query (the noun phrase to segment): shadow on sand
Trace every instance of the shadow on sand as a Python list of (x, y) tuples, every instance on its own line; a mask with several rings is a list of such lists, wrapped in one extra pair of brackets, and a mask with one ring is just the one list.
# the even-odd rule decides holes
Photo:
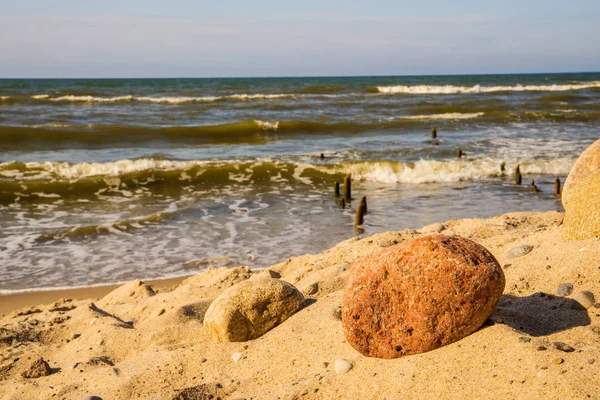
[(585, 326), (590, 325), (591, 321), (586, 310), (580, 308), (578, 303), (571, 299), (538, 292), (526, 297), (518, 297), (510, 295), (503, 295), (495, 312), (490, 318), (493, 322), (507, 325), (520, 332), (533, 336), (543, 336), (570, 329), (579, 326)]

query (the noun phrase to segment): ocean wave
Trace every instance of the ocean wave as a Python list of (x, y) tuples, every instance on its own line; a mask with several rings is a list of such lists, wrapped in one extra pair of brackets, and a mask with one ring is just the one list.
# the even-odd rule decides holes
[(485, 114), (482, 112), (475, 113), (446, 113), (440, 114), (422, 115), (406, 116), (396, 117), (398, 118), (412, 120), (438, 120), (449, 119), (456, 120), (467, 119), (471, 119), (479, 117)]
[(540, 85), (526, 85), (498, 86), (480, 86), (482, 85), (468, 86), (440, 85), (420, 85), (408, 86), (404, 85), (388, 86), (377, 86), (378, 93), (389, 94), (463, 94), (482, 93), (505, 92), (522, 92), (526, 91), (549, 92), (557, 92), (577, 90), (596, 88), (600, 88), (600, 82), (587, 82), (589, 83), (566, 84)]
[[(411, 184), (434, 183), (441, 183), (478, 180), (501, 176), (500, 164), (501, 160), (489, 158), (470, 160), (448, 160), (442, 161), (422, 159), (413, 163), (381, 161), (358, 162), (340, 165), (341, 172), (350, 173), (355, 179), (383, 183), (407, 183)], [(519, 162), (521, 173), (526, 174), (555, 175), (567, 175), (575, 160), (566, 158), (551, 160), (532, 160)], [(513, 170), (517, 163), (506, 163), (506, 171)]]
[(69, 229), (57, 230), (41, 233), (34, 241), (39, 244), (60, 240), (67, 240), (72, 241), (81, 240), (100, 235), (117, 234), (123, 235), (135, 230), (142, 229), (150, 225), (154, 225), (171, 220), (178, 215), (178, 210), (169, 210), (151, 214), (146, 216), (128, 218), (112, 223), (83, 226), (79, 226)]
[(140, 102), (155, 103), (176, 104), (202, 102), (211, 102), (227, 100), (247, 101), (252, 100), (267, 100), (287, 98), (294, 98), (295, 94), (262, 94), (236, 94), (216, 96), (201, 96), (197, 97), (183, 96), (166, 96), (160, 97), (127, 95), (119, 96), (105, 97), (89, 95), (65, 95), (57, 97), (51, 97), (46, 94), (32, 95), (31, 99), (36, 100), (40, 100), (56, 102), (91, 103), (107, 103), (130, 102)]
[[(27, 163), (13, 162), (0, 164), (0, 203), (8, 204), (15, 201), (36, 202), (48, 202), (63, 201), (68, 198), (75, 200), (100, 200), (106, 197), (128, 198), (209, 190), (219, 187), (243, 185), (262, 186), (289, 184), (315, 185), (322, 184), (329, 186), (335, 181), (341, 181), (346, 174), (350, 174), (357, 180), (386, 183), (437, 183), (485, 179), (502, 175), (499, 165), (503, 160), (488, 157), (479, 159), (421, 160), (414, 162), (376, 160), (344, 162), (337, 164), (323, 164), (284, 162), (268, 159), (261, 159), (250, 161), (178, 161), (147, 159), (125, 160), (103, 163), (79, 163), (73, 164), (62, 162)], [(567, 175), (575, 160), (568, 158), (552, 159), (530, 159), (506, 160), (506, 171), (512, 171), (518, 162), (523, 174), (558, 175)]]

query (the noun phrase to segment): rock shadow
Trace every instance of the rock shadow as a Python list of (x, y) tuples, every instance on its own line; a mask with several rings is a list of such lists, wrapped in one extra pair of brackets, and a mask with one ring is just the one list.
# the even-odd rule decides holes
[(503, 295), (494, 314), (489, 318), (494, 322), (508, 325), (518, 331), (535, 337), (544, 336), (576, 327), (590, 325), (591, 320), (586, 310), (578, 309), (578, 303), (571, 299), (540, 292), (524, 297), (518, 297), (510, 295)]

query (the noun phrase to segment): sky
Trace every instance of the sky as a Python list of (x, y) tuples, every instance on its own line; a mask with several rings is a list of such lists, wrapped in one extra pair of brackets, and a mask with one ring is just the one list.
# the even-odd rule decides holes
[(407, 75), (600, 71), (600, 1), (596, 0), (505, 0), (501, 1), (397, 0), (344, 1), (330, 0), (277, 1), (265, 0), (128, 0), (83, 1), (79, 0), (0, 0), (0, 78), (173, 77), (397, 75)]

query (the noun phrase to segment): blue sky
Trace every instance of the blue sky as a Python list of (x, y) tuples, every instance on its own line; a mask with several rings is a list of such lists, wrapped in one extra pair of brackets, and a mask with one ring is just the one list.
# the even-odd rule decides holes
[(426, 1), (376, 1), (362, 2), (305, 0), (301, 2), (223, 0), (219, 1), (163, 0), (109, 0), (89, 2), (78, 0), (0, 0), (0, 77), (148, 77), (378, 75), (600, 71), (600, 1), (508, 0), (495, 2), (434, 0)]

